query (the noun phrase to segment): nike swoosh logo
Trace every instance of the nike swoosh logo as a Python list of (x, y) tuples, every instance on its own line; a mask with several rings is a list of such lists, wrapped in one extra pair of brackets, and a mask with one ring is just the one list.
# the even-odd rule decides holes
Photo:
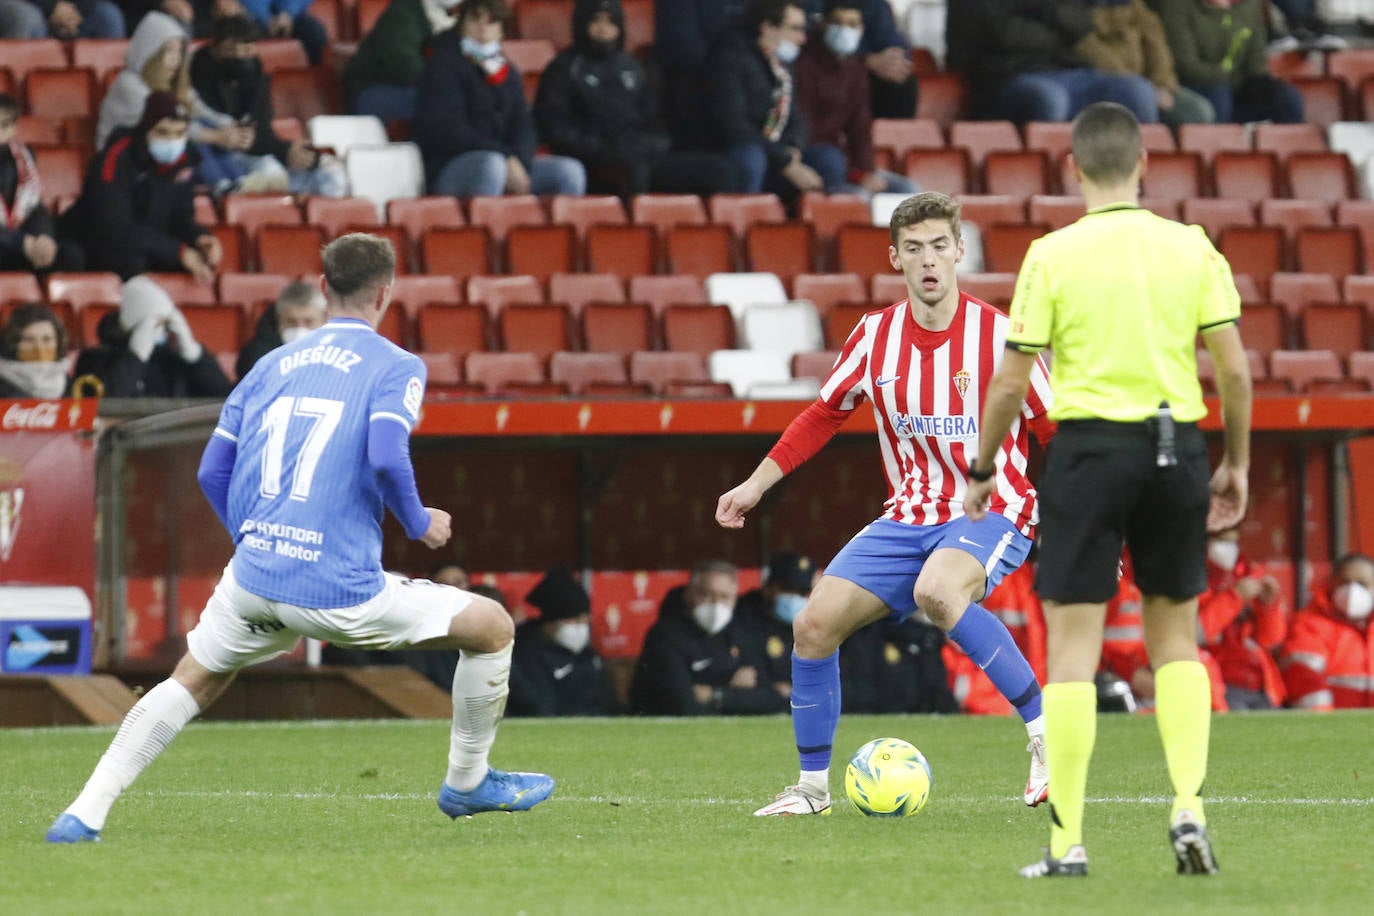
[(875, 380), (875, 385), (878, 387), (884, 387), (891, 384), (899, 379), (901, 376), (884, 377), (880, 377)]
[(699, 672), (709, 667), (714, 660), (710, 658), (706, 658), (692, 661), (690, 667), (693, 672)]
[(961, 535), (958, 539), (959, 542), (965, 544), (981, 549), (982, 549), (982, 545), (976, 543), (962, 536)]
[(799, 705), (791, 702), (791, 708), (795, 710), (813, 708), (817, 708), (818, 704), (811, 704)]
[(574, 668), (574, 664), (568, 664), (563, 667), (557, 668), (552, 672), (556, 680), (561, 680), (571, 674)]
[(992, 656), (987, 661), (985, 664), (979, 664), (979, 668), (985, 671), (992, 663), (1000, 652), (1000, 646), (995, 649), (995, 650)]

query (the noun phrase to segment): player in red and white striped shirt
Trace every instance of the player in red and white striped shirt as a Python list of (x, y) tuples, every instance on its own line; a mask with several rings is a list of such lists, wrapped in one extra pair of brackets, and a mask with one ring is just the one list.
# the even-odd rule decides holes
[[(854, 631), (889, 614), (904, 619), (919, 608), (983, 669), (1023, 717), (1030, 737), (1031, 769), (1024, 796), (1027, 805), (1036, 806), (1048, 796), (1039, 684), (1004, 625), (976, 603), (1026, 558), (1036, 520), (1036, 495), (1026, 475), (1029, 432), (1047, 442), (1053, 426), (1045, 416), (1053, 397), (1043, 363), (1038, 362), (1028, 398), (990, 469), (973, 468), (985, 386), (1003, 356), (1008, 320), (1001, 312), (957, 290), (956, 265), (963, 257), (958, 203), (938, 192), (921, 192), (899, 206), (892, 217), (890, 261), (906, 277), (909, 299), (865, 315), (848, 339), (817, 401), (795, 419), (749, 479), (720, 497), (715, 519), (725, 528), (739, 528), (768, 489), (822, 448), (865, 398), (873, 404), (889, 492), (882, 516), (861, 530), (832, 560), (794, 624), (792, 709), (802, 776), (755, 815), (828, 814), (831, 745), (840, 714), (839, 646)], [(996, 476), (997, 486), (990, 514), (977, 523), (963, 516), (962, 499), (969, 480)]]

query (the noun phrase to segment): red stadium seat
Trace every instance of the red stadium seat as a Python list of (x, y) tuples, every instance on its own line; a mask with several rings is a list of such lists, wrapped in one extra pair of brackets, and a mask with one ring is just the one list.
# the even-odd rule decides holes
[(1241, 273), (1233, 273), (1233, 280), (1243, 305), (1259, 303), (1265, 301), (1254, 278), (1247, 274)]
[(869, 300), (871, 304), (880, 307), (903, 300), (908, 297), (909, 293), (904, 276), (899, 273), (892, 273), (890, 267), (888, 272), (874, 275), (871, 279)]
[(582, 309), (589, 303), (622, 303), (626, 301), (624, 283), (616, 274), (604, 273), (577, 274), (573, 273), (555, 273), (549, 277), (549, 301), (567, 304), (575, 317), (581, 314)]
[(971, 192), (971, 169), (967, 151), (957, 148), (927, 150), (919, 149), (908, 150), (903, 160), (901, 171), (923, 187), (938, 188), (945, 192), (957, 196)]
[(303, 46), (298, 40), (290, 38), (261, 38), (256, 43), (258, 57), (265, 72), (271, 74), (283, 69), (309, 69), (310, 62)]
[(74, 198), (80, 195), (84, 178), (85, 166), (82, 147), (73, 145), (35, 146), (30, 147), (40, 177), (43, 200), (54, 211), (58, 210), (57, 203), (62, 198)]
[(632, 54), (637, 54), (650, 48), (655, 42), (655, 0), (622, 0), (625, 49)]
[(1275, 304), (1261, 303), (1262, 304), (1243, 305), (1239, 330), (1245, 347), (1265, 355), (1276, 350), (1286, 349), (1291, 342), (1290, 323), (1283, 307)]
[(16, 87), (22, 84), (30, 71), (41, 68), (66, 69), (69, 63), (62, 43), (54, 39), (0, 39), (0, 62), (13, 76)]
[(1025, 125), (1026, 149), (1044, 151), (1050, 163), (1057, 163), (1072, 149), (1072, 122), (1030, 122)]
[(128, 39), (100, 39), (78, 38), (72, 44), (72, 66), (78, 68), (86, 68), (92, 71), (98, 83), (111, 73), (116, 73), (124, 67), (124, 60), (129, 44)]
[(1289, 156), (1287, 164), (1288, 184), (1292, 197), (1336, 201), (1357, 197), (1355, 173), (1348, 157), (1341, 152), (1298, 152)]
[(1262, 292), (1267, 289), (1269, 277), (1284, 267), (1284, 244), (1283, 231), (1277, 227), (1254, 226), (1250, 227), (1229, 227), (1222, 230), (1218, 246), (1236, 274), (1250, 274)]
[(503, 384), (497, 393), (504, 397), (518, 399), (534, 399), (543, 400), (567, 397), (570, 393), (566, 385), (560, 382), (545, 381), (541, 382), (533, 382), (513, 380)]
[(495, 242), (504, 243), (511, 226), (545, 225), (548, 221), (537, 197), (533, 195), (511, 196), (481, 196), (472, 198), (469, 207), (471, 225), (485, 227)]
[(1357, 229), (1346, 227), (1326, 228), (1304, 228), (1298, 230), (1295, 243), (1297, 269), (1302, 272), (1331, 274), (1339, 281), (1349, 275), (1363, 272), (1363, 255), (1360, 235)]
[(1285, 160), (1292, 154), (1302, 152), (1327, 152), (1328, 148), (1326, 137), (1323, 129), (1313, 123), (1295, 124), (1279, 124), (1262, 122), (1254, 126), (1253, 144), (1255, 150), (1275, 153), (1281, 160)]
[(812, 227), (804, 222), (756, 223), (747, 229), (744, 237), (747, 270), (774, 273), (786, 282), (799, 275), (814, 270), (816, 265), (814, 238)]
[(1352, 99), (1365, 80), (1374, 75), (1374, 49), (1359, 48), (1335, 51), (1328, 56), (1326, 62), (1328, 75), (1340, 80)]
[(1016, 273), (966, 273), (959, 276), (958, 281), (960, 290), (989, 304), (1006, 309), (1009, 305), (1014, 293), (1016, 278)]
[(491, 350), (492, 337), (487, 309), (481, 306), (425, 304), (419, 308), (417, 314), (418, 344), (423, 351), (447, 353), (461, 360), (470, 353)]
[(1363, 380), (1369, 386), (1374, 387), (1374, 352), (1355, 352), (1350, 355), (1348, 362), (1348, 376), (1353, 379)]
[(917, 119), (930, 119), (947, 128), (965, 115), (967, 92), (961, 77), (953, 72), (926, 75), (921, 78), (916, 115)]
[(22, 303), (39, 302), (44, 298), (36, 277), (31, 272), (0, 272), (0, 303)]
[(720, 305), (669, 305), (663, 312), (663, 338), (666, 349), (696, 353), (704, 357), (717, 350), (734, 349), (735, 337), (735, 319), (728, 306)]
[(293, 279), (288, 275), (235, 272), (222, 272), (217, 276), (218, 300), (221, 304), (237, 306), (247, 314), (251, 314), (258, 305), (274, 303), (285, 286)]
[(387, 224), (401, 226), (413, 242), (418, 242), (428, 229), (437, 227), (448, 228), (465, 227), (467, 223), (457, 199), (450, 196), (437, 197), (406, 198), (390, 200), (387, 204)]
[(847, 303), (834, 306), (823, 320), (825, 346), (831, 351), (841, 349), (864, 315), (873, 309), (867, 303)]
[(157, 272), (145, 274), (167, 293), (178, 307), (185, 305), (219, 305), (215, 286), (201, 283), (188, 273)]
[(1288, 272), (1278, 272), (1273, 275), (1270, 282), (1270, 298), (1273, 302), (1284, 306), (1291, 316), (1297, 316), (1307, 306), (1314, 303), (1328, 303), (1341, 301), (1340, 290), (1337, 280), (1328, 274), (1323, 274)]
[(1256, 204), (1263, 200), (1277, 196), (1279, 191), (1279, 167), (1277, 158), (1274, 154), (1266, 152), (1218, 152), (1213, 159), (1213, 171), (1214, 187), (1218, 197), (1242, 199)]
[(77, 339), (87, 347), (94, 347), (101, 343), (99, 332), (100, 323), (109, 315), (118, 312), (118, 302), (109, 303), (91, 303), (76, 312), (76, 317), (79, 328)]
[(912, 149), (940, 149), (947, 145), (939, 123), (933, 120), (909, 119), (873, 119), (871, 137), (876, 153), (880, 153), (886, 160), (878, 164), (889, 169), (902, 162), (907, 152)]
[(1260, 202), (1259, 210), (1259, 221), (1261, 225), (1279, 226), (1284, 229), (1287, 236), (1290, 240), (1295, 236), (1298, 229), (1308, 227), (1328, 227), (1333, 225), (1332, 208), (1330, 202), (1322, 200), (1280, 198)]
[(867, 200), (856, 194), (839, 194), (829, 195), (819, 192), (807, 192), (802, 197), (800, 207), (800, 218), (811, 224), (815, 232), (820, 255), (825, 263), (830, 264), (835, 235), (840, 226), (850, 223), (871, 223), (871, 211)]
[(483, 305), (494, 315), (510, 304), (533, 304), (545, 302), (543, 292), (538, 280), (531, 276), (472, 276), (467, 281), (467, 299), (469, 303)]
[(1329, 350), (1308, 351), (1277, 351), (1270, 355), (1270, 377), (1287, 382), (1296, 393), (1305, 393), (1314, 382), (1341, 382), (1344, 378), (1339, 358)]
[(247, 338), (244, 312), (235, 306), (208, 305), (193, 305), (180, 308), (194, 336), (203, 347), (214, 353), (238, 352)]
[(560, 195), (554, 197), (551, 204), (551, 218), (554, 223), (573, 225), (580, 239), (585, 239), (588, 229), (595, 225), (623, 225), (628, 223), (628, 218), (621, 200), (613, 195), (590, 196), (578, 196)]
[(734, 392), (732, 386), (727, 382), (719, 382), (703, 381), (699, 382), (679, 381), (666, 383), (662, 392), (663, 396), (672, 399), (694, 399), (729, 400), (734, 398)]
[(794, 378), (814, 378), (821, 384), (827, 379), (839, 355), (839, 351), (833, 350), (826, 351), (802, 352), (795, 354), (792, 359), (791, 370)]
[(735, 266), (729, 226), (717, 224), (703, 225), (679, 225), (669, 228), (666, 233), (666, 258), (669, 272), (692, 274), (703, 278), (713, 273), (732, 272)]
[(867, 296), (863, 279), (857, 273), (840, 273), (838, 274), (801, 274), (793, 278), (792, 295), (794, 299), (811, 301), (823, 317), (833, 306), (843, 303), (866, 303)]
[(313, 226), (288, 226), (268, 225), (261, 228), (258, 233), (258, 264), (260, 269), (268, 273), (301, 274), (318, 274), (322, 269), (321, 251), (325, 240), (319, 229)]
[(1365, 263), (1374, 265), (1374, 200), (1348, 200), (1336, 202), (1336, 225), (1354, 227), (1360, 232)]
[(617, 353), (605, 352), (564, 352), (554, 353), (550, 359), (550, 381), (565, 384), (573, 396), (586, 395), (592, 386), (599, 384), (622, 385), (629, 383), (625, 357)]
[(223, 271), (242, 271), (248, 266), (246, 253), (248, 248), (244, 241), (244, 236), (241, 230), (236, 226), (221, 224), (208, 226), (209, 231), (220, 243), (222, 254), (222, 259), (216, 270)]
[(659, 276), (637, 276), (629, 279), (629, 300), (633, 302), (645, 302), (658, 317), (669, 304), (709, 304), (702, 279), (694, 275), (671, 274)]
[(1345, 119), (1345, 98), (1344, 88), (1339, 80), (1331, 77), (1296, 77), (1287, 81), (1302, 95), (1304, 106), (1304, 118), (1307, 123), (1313, 124), (1327, 129), (1331, 124)]
[(571, 349), (570, 316), (567, 307), (559, 303), (540, 304), (512, 304), (500, 310), (497, 316), (497, 323), (504, 349), (513, 352), (527, 352), (534, 353), (545, 360), (554, 352)]
[(642, 225), (613, 225), (599, 224), (588, 227), (586, 239), (586, 257), (588, 271), (614, 274), (622, 280), (627, 280), (636, 276), (654, 273), (657, 265), (656, 237), (653, 227)]
[(676, 383), (709, 383), (704, 356), (694, 352), (634, 352), (630, 358), (630, 378), (632, 382), (649, 385), (656, 394), (663, 394), (670, 385)]
[(760, 223), (777, 223), (785, 221), (786, 215), (781, 202), (775, 194), (716, 194), (709, 199), (709, 212), (712, 223), (728, 225), (738, 239), (744, 239), (748, 227)]
[(428, 304), (446, 305), (456, 305), (462, 303), (463, 295), (457, 279), (450, 275), (421, 275), (396, 276), (392, 289), (392, 304), (404, 309), (412, 318), (417, 315), (421, 307)]
[(14, 139), (27, 145), (57, 145), (63, 142), (64, 132), (61, 120), (35, 115), (21, 115), (17, 121)]
[(574, 269), (576, 252), (574, 229), (569, 225), (517, 225), (510, 228), (507, 238), (506, 268), (510, 273), (533, 275), (544, 281), (555, 272), (569, 272)]
[(1219, 239), (1223, 229), (1233, 226), (1246, 227), (1256, 225), (1255, 206), (1249, 201), (1226, 198), (1189, 198), (1182, 202), (1182, 221), (1188, 224), (1202, 226), (1214, 243)]
[(341, 235), (345, 227), (360, 226), (377, 226), (381, 225), (375, 206), (369, 199), (360, 197), (336, 198), (313, 196), (306, 199), (305, 208), (305, 220), (308, 224), (321, 227), (330, 238)]
[(1152, 154), (1162, 152), (1176, 152), (1178, 147), (1172, 132), (1167, 125), (1160, 123), (1148, 123), (1140, 125), (1142, 147)]
[(1346, 277), (1341, 285), (1342, 289), (1341, 300), (1347, 303), (1361, 305), (1374, 319), (1374, 276), (1357, 276), (1353, 275)]
[(92, 118), (96, 113), (96, 84), (93, 72), (84, 68), (64, 69), (36, 68), (27, 74), (25, 93), (28, 110), (46, 117), (59, 119), (71, 117)]
[(251, 240), (256, 239), (261, 227), (267, 225), (299, 225), (304, 221), (301, 212), (293, 197), (285, 195), (265, 195), (235, 194), (224, 197), (224, 222), (239, 226)]
[(426, 386), (427, 392), (433, 386), (447, 387), (461, 383), (461, 370), (459, 362), (452, 352), (428, 352), (422, 351), (417, 354), (425, 364), (426, 370)]
[(1075, 222), (1085, 214), (1085, 205), (1082, 197), (1074, 195), (1055, 196), (1047, 195), (1035, 195), (1030, 198), (1028, 209), (1029, 221), (1046, 224), (1054, 231)]
[(572, 44), (571, 10), (573, 5), (567, 0), (521, 0), (515, 6), (515, 21), (516, 33), (523, 39), (543, 39), (560, 49)]
[(464, 359), (464, 377), (469, 382), (483, 385), (489, 394), (499, 393), (513, 383), (538, 384), (546, 381), (542, 363), (536, 355), (529, 353), (499, 352), (477, 352), (468, 352)]
[(985, 269), (989, 272), (1015, 272), (1019, 270), (1030, 243), (1041, 237), (1049, 231), (1047, 226), (1036, 224), (995, 224), (983, 230), (984, 257)]
[(1285, 80), (1295, 77), (1319, 77), (1325, 74), (1325, 60), (1323, 55), (1315, 55), (1305, 50), (1295, 50), (1267, 54), (1267, 62), (1270, 73), (1277, 78)]
[(627, 355), (636, 351), (651, 350), (653, 340), (653, 329), (652, 312), (649, 306), (642, 303), (590, 303), (583, 309), (581, 319), (582, 337), (586, 350), (594, 352), (606, 352)]
[(697, 225), (707, 223), (708, 219), (705, 205), (699, 196), (685, 194), (643, 194), (635, 197), (631, 204), (632, 221), (637, 224), (654, 226), (662, 236), (672, 226), (683, 224)]
[(1016, 127), (1011, 121), (957, 121), (949, 127), (949, 146), (966, 149), (970, 162), (975, 170), (981, 169), (988, 155), (993, 152), (1021, 152), (1024, 147)]
[(477, 226), (447, 228), (437, 227), (425, 231), (420, 243), (421, 264), (428, 272), (448, 275), (463, 280), (471, 276), (489, 274), (492, 268), (491, 242), (486, 229)]
[(305, 123), (317, 115), (338, 113), (342, 110), (339, 98), (340, 90), (337, 75), (324, 66), (283, 68), (272, 74), (271, 87), (271, 100), (274, 116), (279, 117), (295, 117)]
[(881, 226), (853, 224), (841, 227), (836, 236), (836, 256), (837, 266), (840, 271), (856, 273), (863, 278), (869, 278), (875, 275), (891, 273), (892, 269), (888, 256), (890, 237), (888, 227)]
[(535, 38), (507, 39), (501, 42), (502, 54), (523, 75), (540, 75), (556, 55), (558, 50), (551, 40), (536, 37)]
[(1310, 304), (1303, 311), (1299, 320), (1303, 345), (1306, 349), (1332, 351), (1343, 360), (1348, 358), (1352, 353), (1366, 350), (1368, 338), (1368, 319), (1365, 309), (1361, 305), (1328, 302)]
[(1009, 194), (966, 195), (959, 198), (961, 209), (961, 220), (983, 227), (999, 222), (1012, 223), (1025, 222), (1026, 215), (1025, 195)]
[(66, 302), (79, 312), (90, 304), (118, 304), (122, 294), (122, 284), (117, 274), (102, 272), (76, 273), (54, 272), (48, 275), (46, 282), (47, 299), (52, 302)]
[(1180, 125), (1178, 132), (1179, 147), (1182, 151), (1199, 153), (1207, 164), (1212, 163), (1219, 152), (1247, 152), (1251, 150), (1251, 142), (1245, 125), (1236, 123), (1190, 123)]
[[(1201, 196), (1203, 187), (1202, 158), (1197, 152), (1181, 151), (1176, 153), (1156, 153), (1149, 156), (1149, 166), (1141, 182), (1144, 196), (1180, 200)], [(1064, 187), (1065, 193), (1072, 193), (1067, 182)], [(1072, 191), (1077, 191), (1076, 183)]]

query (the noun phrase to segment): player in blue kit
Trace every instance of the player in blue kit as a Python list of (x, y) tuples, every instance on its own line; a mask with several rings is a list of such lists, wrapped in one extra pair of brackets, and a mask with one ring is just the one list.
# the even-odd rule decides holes
[(548, 797), (555, 785), (548, 775), (492, 770), (487, 761), (508, 692), (514, 625), (499, 603), (459, 589), (384, 573), (380, 564), (384, 507), (391, 510), (410, 537), (436, 549), (450, 540), (450, 514), (420, 503), (407, 443), (424, 398), (424, 362), (375, 333), (389, 304), (396, 259), (389, 241), (351, 233), (325, 247), (323, 287), (329, 309), (326, 325), (262, 358), (228, 397), (203, 458), (197, 479), (237, 547), (172, 676), (152, 689), (132, 708), (78, 798), (54, 821), (45, 838), (59, 843), (97, 841), (112, 804), (190, 720), (222, 693), (239, 669), (287, 652), (304, 635), (351, 647), (370, 649), (434, 648), (461, 652), (452, 687), (453, 713), (448, 772), (437, 803), (450, 818), (495, 810), (524, 811)]

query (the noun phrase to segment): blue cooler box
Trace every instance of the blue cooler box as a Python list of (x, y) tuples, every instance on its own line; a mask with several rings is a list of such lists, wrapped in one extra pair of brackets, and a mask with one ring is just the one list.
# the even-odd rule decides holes
[(75, 587), (0, 585), (0, 673), (54, 675), (89, 674), (91, 669), (91, 607), (84, 590)]

